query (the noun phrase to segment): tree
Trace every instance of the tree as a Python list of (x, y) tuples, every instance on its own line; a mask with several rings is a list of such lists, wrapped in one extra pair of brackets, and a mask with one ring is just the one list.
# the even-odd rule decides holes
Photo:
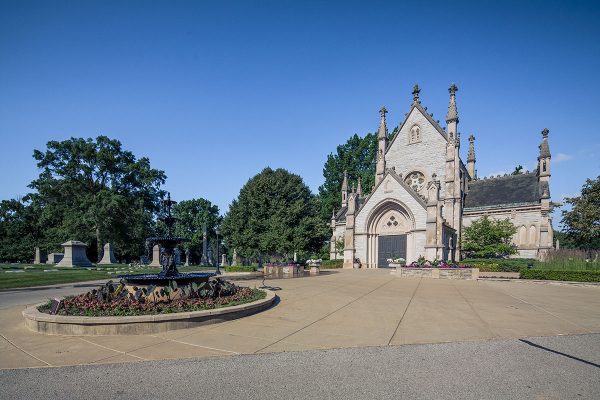
[(216, 237), (215, 228), (221, 223), (222, 218), (219, 214), (219, 208), (206, 199), (198, 198), (199, 199), (184, 200), (173, 206), (173, 215), (177, 218), (177, 222), (175, 226), (175, 234), (190, 240), (184, 243), (184, 248), (191, 251), (193, 257), (198, 257), (202, 253), (203, 230), (204, 223), (206, 223), (207, 235), (211, 244), (216, 242), (212, 239)]
[(34, 254), (33, 250), (38, 243), (42, 235), (39, 223), (39, 215), (31, 204), (27, 196), (22, 199), (1, 200), (0, 205), (0, 260), (15, 262), (15, 261), (30, 262), (33, 258)]
[(518, 165), (518, 166), (514, 168), (516, 169), (510, 174), (513, 175), (518, 175), (523, 173), (522, 170), (523, 170), (523, 166), (522, 165)]
[(222, 223), (222, 231), (229, 248), (235, 248), (240, 255), (246, 257), (270, 256), (280, 258), (290, 259), (295, 251), (311, 253), (319, 251), (328, 233), (328, 226), (318, 217), (318, 205), (316, 199), (304, 183), (301, 177), (282, 169), (273, 170), (268, 167), (252, 178), (241, 188), (238, 198), (231, 203), (229, 210)]
[(374, 133), (369, 133), (362, 138), (355, 134), (344, 144), (337, 147), (336, 154), (329, 154), (323, 169), (323, 173), (325, 180), (323, 184), (319, 187), (320, 215), (323, 220), (329, 220), (334, 209), (339, 209), (341, 206), (341, 187), (345, 170), (348, 174), (348, 179), (351, 184), (356, 184), (359, 177), (361, 178), (363, 193), (368, 194), (374, 185), (377, 148), (377, 135)]
[(563, 210), (562, 215), (562, 222), (566, 236), (570, 243), (576, 247), (587, 249), (596, 249), (600, 248), (600, 175), (594, 180), (588, 178), (582, 188), (580, 196), (565, 199), (565, 202), (571, 206), (571, 210)]
[(516, 227), (511, 223), (509, 219), (497, 220), (485, 216), (472, 222), (470, 226), (464, 228), (462, 250), (471, 256), (488, 258), (489, 257), (503, 257), (517, 252), (515, 247), (511, 242), (511, 238), (516, 232)]
[(91, 244), (90, 253), (95, 258), (101, 254), (103, 243), (111, 241), (124, 257), (130, 259), (143, 251), (144, 238), (152, 233), (153, 213), (157, 210), (159, 197), (163, 194), (160, 188), (166, 178), (163, 171), (152, 169), (147, 158), (136, 159), (132, 152), (123, 150), (120, 141), (99, 135), (96, 139), (71, 138), (64, 141), (49, 141), (45, 152), (34, 150), (34, 156), (42, 173), (28, 186), (37, 191), (30, 195), (32, 203), (40, 210), (40, 223), (45, 229), (44, 242), (48, 251), (59, 250), (61, 242), (71, 239), (77, 239)]

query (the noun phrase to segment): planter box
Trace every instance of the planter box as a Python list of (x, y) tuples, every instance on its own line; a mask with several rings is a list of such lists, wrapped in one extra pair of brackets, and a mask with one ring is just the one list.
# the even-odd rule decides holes
[(479, 268), (418, 268), (396, 267), (395, 274), (400, 277), (428, 278), (437, 279), (452, 279), (473, 280), (477, 280), (479, 276)]
[(304, 270), (303, 266), (299, 265), (292, 266), (263, 266), (264, 275), (287, 276), (304, 276)]
[(319, 275), (320, 271), (320, 268), (316, 266), (311, 266), (310, 269), (310, 275)]

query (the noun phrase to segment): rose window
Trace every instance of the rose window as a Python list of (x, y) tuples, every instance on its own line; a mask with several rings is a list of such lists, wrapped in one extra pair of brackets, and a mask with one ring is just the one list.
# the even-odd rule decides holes
[(422, 189), (425, 183), (425, 178), (423, 174), (419, 172), (412, 172), (406, 177), (405, 181), (412, 189), (418, 192)]

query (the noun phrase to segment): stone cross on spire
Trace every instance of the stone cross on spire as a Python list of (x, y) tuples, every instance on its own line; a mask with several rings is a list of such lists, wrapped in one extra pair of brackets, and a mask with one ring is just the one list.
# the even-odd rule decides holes
[(475, 138), (473, 134), (472, 133), (469, 137), (469, 146), (467, 162), (474, 161), (475, 161), (475, 153), (474, 144)]
[(456, 103), (456, 93), (458, 90), (457, 86), (453, 83), (452, 83), (448, 90), (449, 90), (450, 96), (450, 100), (448, 108), (447, 118), (446, 122), (448, 123), (453, 122), (458, 122), (458, 115)]
[(420, 89), (418, 85), (419, 84), (415, 84), (413, 88), (412, 95), (413, 93), (413, 101), (416, 103), (420, 103), (419, 97), (420, 91)]
[(380, 110), (381, 119), (378, 134), (378, 139), (382, 139), (387, 138), (387, 133), (386, 118), (385, 114), (388, 112), (384, 105)]

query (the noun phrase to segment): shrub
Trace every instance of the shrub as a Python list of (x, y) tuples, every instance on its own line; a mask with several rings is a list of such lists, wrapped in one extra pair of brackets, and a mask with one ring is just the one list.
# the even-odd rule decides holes
[(226, 272), (252, 272), (257, 271), (257, 268), (254, 266), (226, 266), (225, 269)]
[(600, 282), (600, 271), (555, 270), (529, 269), (524, 269), (520, 271), (520, 279), (552, 280), (586, 282)]
[[(508, 259), (496, 258), (472, 258), (463, 260), (460, 262), (479, 268), (483, 272), (519, 272), (522, 268), (527, 268), (529, 264), (535, 264), (535, 259), (515, 258)], [(489, 266), (490, 269), (485, 270), (477, 265), (482, 265)]]
[(342, 268), (343, 266), (343, 260), (322, 260), (320, 268), (323, 269), (333, 269)]

